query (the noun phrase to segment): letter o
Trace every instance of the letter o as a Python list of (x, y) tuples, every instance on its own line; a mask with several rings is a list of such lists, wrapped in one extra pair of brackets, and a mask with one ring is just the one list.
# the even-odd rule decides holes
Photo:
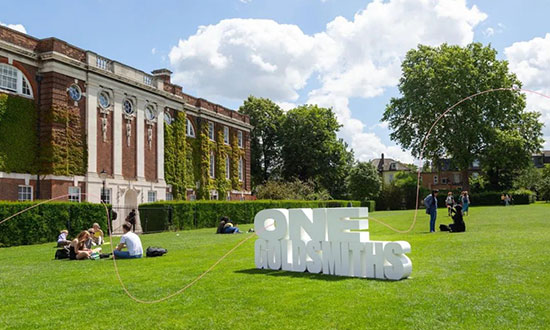
[(288, 210), (284, 209), (267, 209), (261, 211), (257, 213), (255, 217), (254, 222), (255, 231), (259, 237), (264, 239), (268, 241), (275, 240), (280, 240), (288, 237)]

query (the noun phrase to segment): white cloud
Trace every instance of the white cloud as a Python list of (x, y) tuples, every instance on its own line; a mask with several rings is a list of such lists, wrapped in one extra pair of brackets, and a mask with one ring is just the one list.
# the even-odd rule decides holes
[(157, 51), (156, 48), (152, 48), (151, 51), (152, 55), (155, 55)]
[(467, 7), (465, 0), (374, 0), (350, 20), (343, 17), (337, 17), (327, 24), (325, 31), (312, 35), (304, 34), (298, 26), (278, 23), (271, 20), (249, 19), (234, 19), (222, 20), (218, 24), (200, 27), (195, 35), (180, 41), (170, 52), (170, 61), (175, 72), (174, 80), (206, 97), (216, 96), (237, 99), (246, 98), (249, 94), (270, 98), (279, 104), (298, 100), (300, 90), (306, 86), (310, 78), (316, 78), (321, 86), (309, 92), (307, 102), (333, 108), (343, 128), (340, 134), (356, 152), (357, 158), (376, 157), (385, 150), (386, 156), (409, 161), (411, 156), (394, 146), (385, 146), (378, 137), (365, 131), (365, 124), (353, 117), (348, 105), (351, 97), (369, 98), (382, 94), (386, 88), (396, 85), (401, 73), (400, 64), (407, 51), (419, 44), (438, 45), (444, 42), (465, 45), (473, 40), (473, 28), (488, 16), (475, 6)]
[(242, 3), (245, 3), (246, 4), (251, 2), (253, 0), (238, 0)]
[(295, 103), (291, 102), (277, 101), (278, 102), (274, 102), (284, 111), (286, 111), (285, 112), (297, 107), (298, 105)]
[(1, 27), (2, 26), (5, 26), (12, 29), (26, 34), (27, 32), (25, 27), (21, 24), (6, 24), (2, 22), (0, 22)]
[(527, 108), (532, 111), (537, 111), (542, 114), (541, 119), (545, 126), (543, 130), (546, 142), (544, 148), (550, 149), (550, 32), (543, 38), (539, 37), (526, 41), (515, 43), (505, 49), (505, 54), (509, 62), (509, 67), (511, 71), (515, 73), (523, 84), (524, 89), (531, 90), (546, 95), (546, 97), (532, 93), (526, 93), (527, 97)]
[(489, 27), (485, 29), (483, 33), (485, 37), (490, 37), (494, 35), (495, 34), (495, 30), (493, 28)]

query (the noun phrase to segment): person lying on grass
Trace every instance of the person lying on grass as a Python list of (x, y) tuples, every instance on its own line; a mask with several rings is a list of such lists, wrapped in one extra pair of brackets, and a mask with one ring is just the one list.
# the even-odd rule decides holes
[[(141, 258), (143, 253), (141, 241), (138, 235), (131, 231), (133, 225), (127, 222), (126, 221), (122, 227), (124, 234), (121, 238), (120, 242), (113, 252), (115, 258), (120, 259)], [(125, 246), (128, 251), (121, 251)]]
[(74, 260), (79, 260), (88, 259), (93, 251), (86, 247), (86, 242), (90, 239), (90, 235), (88, 231), (83, 231), (69, 244), (69, 259)]
[(232, 234), (241, 233), (238, 227), (232, 223), (231, 223), (229, 218), (227, 216), (223, 216), (220, 220), (220, 222), (216, 233), (219, 234)]

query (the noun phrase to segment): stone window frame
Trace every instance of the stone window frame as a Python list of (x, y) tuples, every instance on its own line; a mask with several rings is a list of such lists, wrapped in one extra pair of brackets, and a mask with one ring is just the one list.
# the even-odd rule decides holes
[(214, 122), (210, 121), (208, 121), (208, 132), (209, 138), (211, 141), (215, 141), (215, 127)]
[(78, 186), (71, 186), (69, 187), (68, 188), (68, 200), (71, 202), (76, 202), (80, 203), (81, 201), (81, 188)]
[(209, 172), (210, 178), (214, 179), (215, 177), (215, 155), (213, 151), (210, 152), (210, 157)]
[(243, 142), (243, 132), (239, 130), (237, 133), (238, 144), (239, 148), (243, 148), (244, 143)]
[[(18, 188), (18, 201), (33, 201), (33, 186), (29, 185), (19, 185)], [(23, 192), (22, 190), (23, 188)]]
[[(82, 90), (78, 84), (77, 83), (73, 83), (67, 88), (67, 92), (72, 101), (77, 102), (79, 102), (82, 98), (83, 94)], [(78, 92), (78, 97), (77, 99), (73, 98), (73, 96), (71, 93), (71, 89), (75, 88)]]
[(224, 144), (229, 145), (230, 141), (229, 136), (229, 128), (228, 126), (224, 126), (223, 128), (223, 132)]
[[(97, 96), (97, 101), (98, 105), (102, 111), (103, 110), (107, 111), (111, 109), (113, 105), (111, 93), (109, 91), (105, 90), (100, 90)], [(101, 103), (100, 101), (101, 95), (102, 95), (106, 96), (107, 102), (108, 100), (108, 105), (104, 107)]]
[(192, 122), (189, 118), (186, 117), (186, 136), (189, 137), (196, 138), (195, 129)]
[(149, 203), (154, 202), (158, 201), (157, 200), (157, 191), (153, 190), (149, 190), (148, 193), (148, 197), (147, 195), (148, 201)]

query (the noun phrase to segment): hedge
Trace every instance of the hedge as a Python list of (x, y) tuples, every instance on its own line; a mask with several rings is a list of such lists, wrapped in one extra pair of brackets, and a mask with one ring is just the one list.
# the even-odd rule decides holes
[[(258, 200), (254, 201), (165, 201), (143, 204), (139, 205), (140, 219), (142, 223), (147, 223), (147, 227), (155, 228), (156, 231), (160, 228), (177, 230), (201, 228), (216, 227), (221, 216), (227, 216), (237, 224), (252, 223), (256, 214), (263, 209), (282, 208), (303, 208), (346, 207), (351, 206), (356, 207), (360, 207), (361, 203), (357, 201), (334, 200), (326, 201), (307, 201), (285, 200)], [(171, 223), (169, 213), (172, 212)]]
[[(68, 229), (70, 238), (74, 237), (82, 230), (90, 228), (94, 222), (98, 222), (106, 234), (107, 230), (107, 220), (104, 207), (100, 204), (65, 202), (51, 202), (39, 206), (19, 215), (4, 223), (0, 224), (0, 247), (23, 245), (52, 242), (56, 241), (60, 231), (63, 229)], [(39, 202), (0, 202), (0, 221), (22, 210), (38, 203)]]

